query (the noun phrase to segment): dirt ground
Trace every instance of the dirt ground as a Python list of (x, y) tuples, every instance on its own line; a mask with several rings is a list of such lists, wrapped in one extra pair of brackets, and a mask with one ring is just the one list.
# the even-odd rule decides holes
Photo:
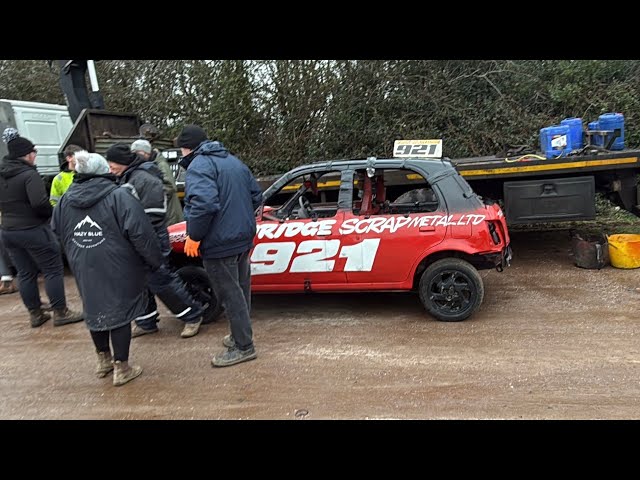
[[(568, 231), (513, 233), (514, 264), (503, 272), (482, 271), (486, 293), (484, 304), (474, 316), (461, 323), (439, 323), (425, 313), (416, 294), (371, 294), (254, 296), (254, 334), (259, 359), (227, 368), (211, 368), (210, 357), (222, 348), (221, 339), (228, 332), (225, 322), (204, 326), (195, 338), (180, 339), (181, 324), (164, 312), (160, 333), (133, 339), (131, 361), (144, 367), (144, 375), (127, 385), (113, 388), (110, 376), (103, 380), (93, 376), (94, 354), (90, 337), (83, 323), (54, 328), (51, 321), (36, 329), (30, 328), (26, 311), (17, 294), (0, 296), (0, 419), (640, 419), (640, 321), (638, 317), (640, 270), (585, 270), (573, 266)], [(67, 276), (68, 302), (78, 308), (81, 304), (72, 277)]]

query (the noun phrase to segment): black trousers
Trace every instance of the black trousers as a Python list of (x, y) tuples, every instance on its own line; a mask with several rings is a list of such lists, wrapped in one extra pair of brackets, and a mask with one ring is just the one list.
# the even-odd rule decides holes
[(110, 352), (109, 340), (111, 339), (111, 343), (113, 347), (113, 357), (115, 361), (128, 361), (131, 339), (131, 327), (130, 323), (121, 327), (107, 331), (90, 331), (91, 336), (97, 352)]
[(45, 281), (45, 289), (53, 309), (62, 309), (66, 307), (64, 283), (64, 270), (60, 246), (49, 225), (45, 225), (23, 230), (2, 230), (1, 234), (4, 245), (18, 273), (19, 289), (23, 301), (28, 310), (40, 308), (41, 304), (37, 280), (39, 272), (43, 273)]

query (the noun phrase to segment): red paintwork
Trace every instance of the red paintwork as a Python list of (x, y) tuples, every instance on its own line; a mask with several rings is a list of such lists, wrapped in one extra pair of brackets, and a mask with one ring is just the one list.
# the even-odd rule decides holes
[[(374, 215), (367, 218), (363, 215), (354, 215), (351, 210), (340, 211), (333, 217), (316, 220), (302, 219), (281, 222), (258, 219), (258, 233), (255, 240), (256, 246), (252, 252), (252, 292), (303, 292), (307, 281), (313, 291), (411, 290), (414, 284), (414, 276), (419, 263), (428, 256), (441, 251), (456, 251), (471, 255), (500, 254), (510, 243), (506, 221), (500, 207), (494, 203), (473, 212), (449, 214), (442, 212), (431, 213)], [(184, 222), (169, 227), (172, 250), (182, 254), (186, 235)], [(287, 238), (283, 233), (271, 240), (261, 230), (266, 228), (277, 234), (280, 229), (295, 228), (299, 232)], [(496, 246), (489, 233), (488, 222), (494, 222), (501, 242)], [(282, 260), (281, 273), (259, 274), (258, 269), (277, 269), (278, 260)], [(375, 251), (377, 251), (369, 272), (366, 256)], [(318, 231), (319, 224), (328, 225), (332, 221), (336, 222)], [(325, 271), (293, 271), (321, 268)], [(392, 233), (391, 227), (397, 227)]]

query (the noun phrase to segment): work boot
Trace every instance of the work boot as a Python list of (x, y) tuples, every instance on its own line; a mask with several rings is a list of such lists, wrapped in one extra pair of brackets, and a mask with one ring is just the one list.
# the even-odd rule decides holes
[(33, 328), (39, 327), (47, 321), (51, 319), (51, 315), (45, 312), (40, 308), (32, 309), (29, 310), (31, 326)]
[(124, 385), (125, 384), (139, 376), (143, 371), (142, 367), (138, 366), (129, 366), (128, 361), (114, 361), (114, 368), (113, 385), (116, 386)]
[(65, 307), (61, 309), (53, 309), (54, 321), (53, 319), (54, 326), (62, 326), (68, 324), (80, 322), (83, 320), (83, 316), (82, 312), (75, 312)]
[(135, 323), (132, 329), (132, 338), (135, 338), (143, 335), (155, 333), (159, 331), (158, 327), (154, 327), (150, 329), (145, 329), (141, 327), (136, 324)]
[(9, 280), (7, 281), (2, 281), (0, 284), (0, 295), (5, 294), (9, 294), (14, 293), (18, 290), (13, 280)]
[(181, 333), (181, 337), (183, 338), (187, 338), (195, 336), (199, 331), (199, 329), (202, 323), (203, 319), (204, 318), (200, 317), (199, 321), (190, 323), (185, 323), (184, 327)]
[(228, 348), (231, 348), (235, 347), (235, 341), (232, 335), (233, 334), (229, 334), (224, 337), (222, 342), (224, 346)]
[(105, 352), (97, 352), (98, 359), (95, 373), (98, 378), (103, 378), (107, 376), (110, 372), (114, 370), (113, 361), (112, 355), (110, 351)]
[(245, 350), (241, 350), (234, 346), (235, 347), (230, 348), (225, 352), (214, 357), (211, 364), (216, 367), (223, 367), (230, 366), (257, 358), (257, 354), (253, 346)]

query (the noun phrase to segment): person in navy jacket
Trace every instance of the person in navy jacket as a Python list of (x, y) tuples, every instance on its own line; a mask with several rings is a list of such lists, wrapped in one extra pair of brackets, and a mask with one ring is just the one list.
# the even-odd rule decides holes
[(255, 210), (262, 204), (262, 192), (252, 173), (244, 163), (232, 154), (219, 141), (209, 141), (204, 130), (196, 125), (186, 125), (177, 139), (177, 146), (181, 148), (183, 157), (180, 164), (186, 169), (184, 211), (188, 235), (184, 252), (191, 256), (201, 255), (215, 294), (224, 307), (230, 326), (231, 334), (224, 337), (223, 343), (227, 350), (213, 358), (212, 365), (218, 367), (225, 367), (256, 358), (250, 315), (251, 305), (251, 287), (250, 253), (256, 232)]

